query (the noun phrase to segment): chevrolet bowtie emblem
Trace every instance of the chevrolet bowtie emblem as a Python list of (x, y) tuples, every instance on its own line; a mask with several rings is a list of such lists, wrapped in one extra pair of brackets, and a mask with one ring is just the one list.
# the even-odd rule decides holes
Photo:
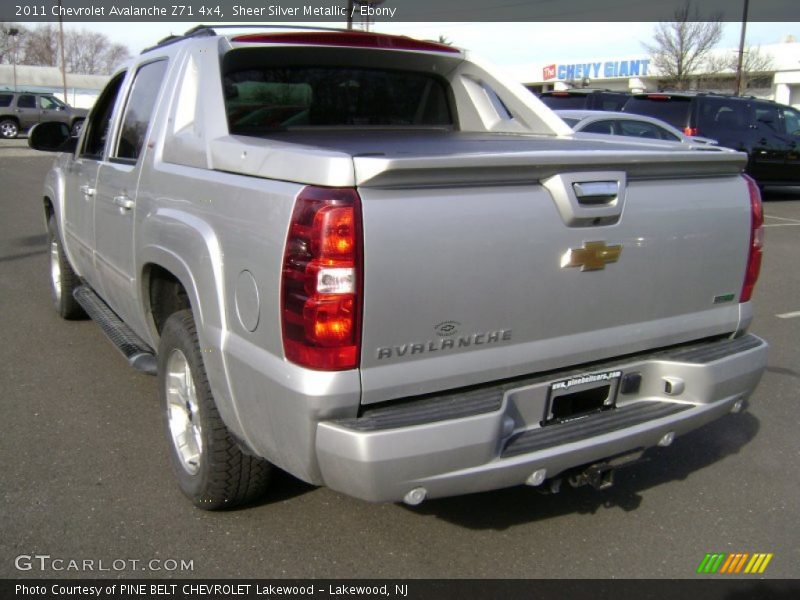
[(622, 246), (620, 245), (606, 246), (605, 242), (601, 241), (594, 241), (590, 242), (585, 242), (583, 248), (570, 249), (562, 256), (561, 263), (561, 268), (572, 267), (581, 267), (581, 271), (599, 270), (604, 269), (607, 263), (616, 262), (621, 254)]

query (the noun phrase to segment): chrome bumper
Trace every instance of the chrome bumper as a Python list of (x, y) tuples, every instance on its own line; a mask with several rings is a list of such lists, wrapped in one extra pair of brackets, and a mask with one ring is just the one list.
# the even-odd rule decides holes
[[(370, 501), (401, 501), (411, 491), (422, 487), (426, 498), (436, 498), (508, 487), (525, 483), (534, 472), (543, 470), (548, 479), (566, 470), (634, 450), (655, 446), (668, 434), (681, 435), (726, 414), (754, 390), (766, 365), (767, 343), (751, 334), (735, 339), (725, 339), (629, 357), (621, 361), (595, 364), (581, 369), (512, 381), (463, 392), (459, 391), (368, 411), (361, 418), (320, 422), (317, 429), (316, 452), (325, 486)], [(615, 408), (570, 421), (544, 426), (550, 383), (572, 376), (613, 370), (642, 375), (640, 387), (632, 393), (619, 393)]]

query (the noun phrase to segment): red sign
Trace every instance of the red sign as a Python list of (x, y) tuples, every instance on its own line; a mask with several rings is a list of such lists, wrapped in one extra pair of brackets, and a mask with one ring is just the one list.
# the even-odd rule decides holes
[(556, 64), (552, 64), (543, 68), (543, 80), (548, 80), (556, 78)]

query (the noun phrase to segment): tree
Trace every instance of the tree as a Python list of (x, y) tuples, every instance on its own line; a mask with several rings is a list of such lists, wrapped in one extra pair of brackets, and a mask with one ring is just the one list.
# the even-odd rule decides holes
[[(14, 62), (14, 54), (15, 48), (17, 62), (19, 61), (21, 44), (22, 40), (25, 36), (27, 30), (24, 26), (11, 22), (0, 22), (0, 64), (12, 64)], [(12, 29), (17, 31), (17, 35), (11, 35)]]
[(52, 24), (47, 24), (28, 30), (23, 40), (21, 40), (22, 55), (20, 61), (23, 64), (45, 66), (59, 66), (58, 28)]
[[(121, 63), (131, 57), (127, 46), (113, 42), (103, 33), (86, 30), (67, 29), (64, 33), (65, 64), (67, 72), (94, 75), (109, 74)], [(11, 63), (14, 44), (17, 44), (17, 64), (41, 66), (61, 66), (58, 26), (49, 24), (30, 29), (11, 23), (0, 23), (0, 63)], [(13, 27), (19, 31), (15, 39), (8, 33)]]
[(112, 72), (119, 64), (130, 56), (127, 48), (120, 44), (112, 43), (104, 33), (83, 30), (72, 30), (65, 32), (65, 58), (67, 71), (75, 73), (90, 74), (106, 74)]
[(687, 0), (683, 6), (675, 11), (673, 21), (660, 23), (656, 26), (653, 36), (654, 44), (643, 44), (650, 54), (653, 66), (658, 70), (668, 86), (683, 89), (688, 88), (691, 76), (708, 66), (708, 61), (711, 52), (722, 36), (723, 28), (720, 15), (713, 15), (710, 21), (700, 21), (700, 13), (696, 7), (692, 7), (691, 0)]
[[(742, 70), (743, 82), (742, 89), (745, 90), (757, 81), (758, 77), (763, 77), (765, 73), (774, 70), (774, 63), (772, 57), (762, 52), (759, 46), (754, 47), (747, 47), (744, 51), (744, 57), (742, 63)], [(709, 72), (714, 73), (727, 72), (731, 72), (735, 73), (738, 65), (738, 50), (732, 50), (709, 60)], [(735, 81), (733, 85), (735, 89)]]

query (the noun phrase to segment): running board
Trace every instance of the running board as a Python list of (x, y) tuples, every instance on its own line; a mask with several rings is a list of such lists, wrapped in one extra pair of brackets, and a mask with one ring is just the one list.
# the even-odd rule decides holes
[(154, 351), (118, 317), (98, 295), (89, 286), (83, 285), (74, 290), (73, 295), (75, 299), (89, 316), (98, 324), (104, 333), (110, 340), (122, 353), (134, 369), (152, 375), (156, 375), (157, 369), (157, 361)]

